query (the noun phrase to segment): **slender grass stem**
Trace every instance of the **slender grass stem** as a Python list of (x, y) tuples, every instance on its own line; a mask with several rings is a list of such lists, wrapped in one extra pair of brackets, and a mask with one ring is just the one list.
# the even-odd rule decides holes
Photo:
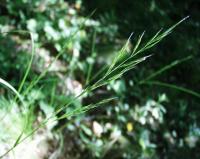
[[(96, 35), (96, 31), (95, 29), (93, 36), (92, 45), (91, 54), (91, 58), (94, 58), (95, 56), (95, 45)], [(89, 63), (88, 73), (87, 74), (86, 81), (86, 85), (88, 85), (91, 75), (93, 65), (95, 64), (92, 62), (93, 63)]]

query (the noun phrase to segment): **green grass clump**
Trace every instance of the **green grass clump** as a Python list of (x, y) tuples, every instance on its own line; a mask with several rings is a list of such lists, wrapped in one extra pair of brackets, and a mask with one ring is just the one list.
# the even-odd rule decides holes
[[(11, 90), (16, 96), (15, 100), (18, 100), (22, 103), (26, 117), (23, 128), (21, 132), (18, 136), (15, 142), (11, 148), (0, 156), (1, 159), (3, 157), (11, 151), (18, 145), (26, 139), (32, 135), (39, 129), (44, 126), (49, 122), (56, 121), (74, 116), (79, 115), (104, 104), (117, 99), (113, 98), (104, 99), (96, 103), (92, 103), (88, 105), (79, 107), (58, 117), (57, 118), (58, 114), (64, 110), (71, 105), (74, 101), (82, 96), (91, 92), (95, 90), (100, 87), (104, 86), (108, 84), (112, 81), (120, 78), (127, 72), (135, 68), (135, 66), (144, 61), (152, 55), (141, 56), (142, 53), (151, 48), (157, 44), (172, 32), (175, 27), (188, 18), (186, 17), (165, 31), (160, 30), (148, 41), (144, 43), (142, 41), (143, 35), (144, 37), (144, 32), (140, 35), (132, 51), (126, 51), (129, 44), (133, 34), (132, 34), (123, 47), (118, 53), (110, 65), (106, 66), (95, 75), (91, 78), (91, 72), (92, 66), (90, 66), (86, 80), (86, 85), (82, 92), (69, 101), (62, 105), (45, 119), (45, 120), (41, 122), (39, 126), (34, 129), (28, 134), (25, 136), (23, 136), (26, 128), (28, 124), (32, 124), (33, 123), (28, 123), (29, 107), (24, 101), (24, 97), (29, 95), (29, 93), (47, 73), (53, 62), (54, 62), (64, 53), (69, 43), (73, 40), (73, 36), (77, 34), (78, 30), (71, 34), (71, 37), (67, 40), (65, 45), (55, 58), (54, 61), (36, 78), (32, 81), (26, 89), (24, 89), (24, 85), (30, 71), (33, 59), (35, 53), (34, 48), (34, 43), (32, 33), (25, 31), (19, 31), (19, 33), (29, 33), (31, 38), (32, 49), (32, 53), (31, 58), (24, 76), (20, 85), (19, 86), (18, 90), (11, 85), (3, 79), (0, 78), (0, 83)], [(180, 63), (186, 61), (192, 57), (188, 57), (186, 58), (171, 64), (156, 72), (148, 77), (144, 80), (139, 83), (142, 84), (153, 84), (165, 86), (177, 89), (196, 96), (200, 97), (198, 93), (183, 88), (177, 87), (167, 84), (160, 83), (151, 81), (150, 80), (158, 75), (163, 72), (175, 66)], [(94, 80), (99, 74), (103, 74), (95, 83)], [(93, 54), (94, 50), (94, 45), (91, 53)], [(96, 33), (94, 37), (95, 39)]]

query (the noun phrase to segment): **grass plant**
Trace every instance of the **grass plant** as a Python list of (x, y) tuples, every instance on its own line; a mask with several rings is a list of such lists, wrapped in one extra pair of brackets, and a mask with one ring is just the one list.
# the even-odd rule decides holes
[[(71, 105), (74, 101), (82, 96), (110, 83), (112, 81), (118, 79), (123, 76), (123, 74), (135, 68), (135, 66), (144, 61), (152, 55), (142, 55), (142, 58), (140, 55), (157, 44), (172, 32), (175, 27), (187, 19), (189, 17), (186, 17), (165, 31), (159, 30), (150, 40), (146, 42), (142, 42), (145, 31), (140, 35), (132, 51), (127, 51), (127, 48), (133, 35), (130, 36), (126, 43), (122, 48), (116, 55), (115, 58), (109, 66), (106, 66), (95, 75), (91, 76), (92, 65), (90, 66), (88, 71), (86, 85), (82, 92), (69, 101), (62, 105), (56, 110), (51, 114), (35, 128), (28, 134), (24, 137), (24, 132), (27, 125), (33, 123), (27, 123), (28, 119), (26, 118), (24, 127), (13, 145), (3, 154), (1, 154), (0, 158), (2, 158), (14, 149), (18, 145), (31, 136), (39, 129), (44, 126), (49, 122), (56, 121), (78, 115), (86, 112), (90, 110), (110, 102), (117, 99), (115, 97), (104, 99), (96, 103), (92, 103), (88, 105), (79, 107), (58, 117), (59, 113), (64, 110)], [(26, 33), (30, 34), (31, 40), (32, 49), (31, 58), (28, 65), (24, 76), (19, 86), (18, 90), (11, 85), (3, 79), (0, 78), (0, 83), (12, 91), (16, 96), (22, 104), (27, 117), (28, 117), (28, 110), (29, 106), (23, 101), (25, 96), (28, 96), (29, 93), (47, 73), (52, 64), (65, 52), (68, 45), (79, 30), (73, 32), (67, 41), (63, 48), (57, 55), (51, 64), (36, 78), (31, 82), (27, 88), (23, 90), (24, 85), (30, 71), (35, 52), (34, 42), (32, 33), (25, 31), (13, 31), (20, 33)], [(155, 72), (145, 79), (139, 82), (139, 84), (153, 84), (172, 88), (191, 94), (195, 96), (200, 97), (200, 95), (197, 93), (188, 89), (183, 88), (169, 84), (162, 83), (150, 80), (154, 78), (165, 71), (187, 60), (191, 59), (191, 56), (182, 59), (174, 62)], [(94, 34), (92, 48), (92, 57), (94, 53), (94, 40), (97, 34)], [(98, 77), (100, 73), (103, 74), (96, 82), (93, 82), (94, 78)], [(84, 21), (81, 27), (84, 27)], [(89, 17), (93, 14), (92, 13)]]

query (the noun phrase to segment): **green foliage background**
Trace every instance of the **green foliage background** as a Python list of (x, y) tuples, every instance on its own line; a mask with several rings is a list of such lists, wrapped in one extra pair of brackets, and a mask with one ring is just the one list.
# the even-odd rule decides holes
[[(178, 158), (186, 159), (192, 157), (196, 159), (200, 158), (199, 148), (200, 144), (200, 119), (199, 98), (173, 88), (150, 84), (138, 84), (153, 73), (176, 60), (179, 60), (191, 55), (193, 58), (170, 69), (155, 77), (155, 81), (160, 81), (189, 89), (200, 93), (200, 60), (199, 56), (200, 36), (200, 2), (196, 0), (178, 0), (174, 1), (158, 0), (122, 0), (84, 0), (69, 1), (59, 0), (15, 0), (0, 0), (0, 32), (16, 30), (28, 30), (34, 33), (34, 38), (36, 45), (36, 53), (30, 74), (25, 84), (25, 91), (33, 79), (44, 69), (49, 58), (55, 58), (73, 32), (79, 30), (67, 47), (59, 59), (60, 63), (56, 64), (48, 73), (25, 98), (26, 102), (31, 104), (30, 112), (31, 116), (30, 121), (36, 121), (40, 113), (43, 117), (56, 110), (56, 106), (61, 105), (73, 98), (75, 87), (70, 88), (64, 85), (74, 84), (83, 87), (87, 84), (88, 73), (91, 68), (90, 80), (100, 68), (111, 62), (116, 53), (125, 43), (129, 36), (133, 32), (129, 49), (133, 48), (139, 35), (145, 30), (143, 41), (147, 41), (161, 28), (166, 29), (188, 15), (191, 17), (180, 25), (164, 40), (155, 47), (147, 51), (145, 55), (154, 55), (140, 64), (133, 70), (125, 74), (122, 78), (112, 82), (94, 92), (88, 94), (76, 101), (59, 115), (84, 105), (99, 101), (106, 97), (116, 96), (118, 100), (75, 117), (59, 121), (51, 130), (52, 135), (59, 134), (59, 146), (53, 150), (59, 149), (63, 150), (58, 158), (120, 158), (129, 159), (136, 158), (140, 159), (153, 158), (173, 159)], [(27, 67), (30, 57), (30, 44), (28, 36), (16, 33), (6, 35), (2, 34), (0, 38), (0, 77), (8, 81), (17, 88)], [(12, 95), (1, 86), (0, 95), (5, 97), (9, 101), (13, 100)], [(1, 103), (1, 108), (3, 108), (5, 102)], [(33, 124), (29, 129), (35, 128)], [(88, 17), (96, 9), (95, 13)], [(36, 55), (42, 53), (41, 57)], [(2, 97), (1, 101), (6, 100)]]

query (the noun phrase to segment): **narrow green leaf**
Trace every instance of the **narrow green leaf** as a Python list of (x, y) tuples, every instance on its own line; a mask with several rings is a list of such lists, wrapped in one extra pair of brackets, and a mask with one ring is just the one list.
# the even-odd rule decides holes
[(156, 85), (166, 87), (174, 89), (178, 91), (180, 91), (194, 96), (198, 98), (200, 98), (200, 93), (194, 91), (190, 89), (189, 89), (179, 86), (172, 84), (162, 82), (156, 81), (146, 81), (141, 84)]
[(77, 108), (70, 112), (65, 114), (58, 118), (57, 119), (57, 120), (61, 120), (62, 119), (67, 118), (81, 114), (86, 112), (90, 110), (100, 106), (104, 104), (108, 103), (114, 100), (115, 98), (116, 100), (116, 97), (112, 97), (112, 98), (105, 99), (97, 103), (93, 104), (89, 104), (89, 105)]
[(179, 64), (180, 64), (193, 58), (193, 56), (189, 55), (191, 56), (188, 56), (179, 60), (176, 60), (160, 69), (157, 71), (153, 73), (149, 76), (140, 82), (141, 84), (143, 82), (151, 79), (154, 78), (164, 72), (178, 65)]

